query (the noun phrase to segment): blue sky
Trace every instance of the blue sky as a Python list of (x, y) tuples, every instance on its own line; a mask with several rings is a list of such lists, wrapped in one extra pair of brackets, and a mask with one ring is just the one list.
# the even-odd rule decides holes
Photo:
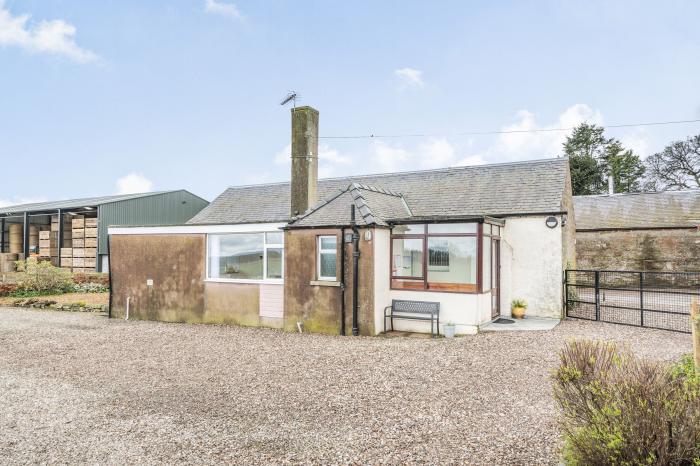
[[(227, 186), (288, 179), (289, 109), (278, 104), (289, 89), (300, 93), (300, 104), (315, 106), (321, 113), (321, 135), (392, 134), (430, 133), (432, 137), (346, 140), (324, 139), (321, 143), (321, 174), (327, 176), (530, 159), (557, 156), (565, 133), (532, 133), (511, 135), (454, 136), (467, 131), (569, 127), (585, 120), (611, 124), (700, 118), (700, 3), (695, 1), (536, 1), (489, 2), (172, 0), (168, 1), (0, 0), (0, 203), (87, 196), (148, 189), (187, 189), (210, 200)], [(697, 124), (608, 130), (643, 156), (660, 150), (667, 142), (700, 132)]]

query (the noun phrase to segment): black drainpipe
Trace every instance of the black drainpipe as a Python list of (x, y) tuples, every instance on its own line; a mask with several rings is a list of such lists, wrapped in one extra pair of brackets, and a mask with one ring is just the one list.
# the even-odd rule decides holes
[(341, 230), (341, 266), (340, 277), (341, 299), (341, 317), (340, 334), (344, 336), (345, 334), (345, 320), (346, 316), (345, 303), (345, 229), (344, 226)]
[(353, 336), (359, 335), (358, 320), (358, 307), (359, 309), (358, 295), (359, 259), (360, 255), (359, 246), (359, 234), (355, 219), (355, 205), (351, 205), (351, 223), (353, 232), (352, 236), (353, 246), (353, 297), (352, 322), (352, 332)]

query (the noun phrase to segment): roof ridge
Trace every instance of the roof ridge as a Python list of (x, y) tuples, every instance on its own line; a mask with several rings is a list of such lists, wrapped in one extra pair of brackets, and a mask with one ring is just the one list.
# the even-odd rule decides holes
[[(318, 182), (329, 181), (348, 180), (377, 177), (383, 177), (424, 173), (437, 173), (449, 171), (459, 171), (476, 168), (484, 168), (535, 164), (545, 162), (557, 162), (568, 161), (568, 157), (549, 157), (545, 158), (518, 161), (500, 162), (487, 164), (475, 165), (454, 166), (429, 169), (402, 171), (352, 175), (324, 178), (320, 178)], [(277, 186), (290, 184), (290, 181), (281, 181), (266, 183), (230, 186), (226, 189), (234, 189), (258, 187)]]
[(360, 184), (354, 183), (349, 186), (349, 191), (352, 197), (354, 203), (364, 220), (367, 225), (373, 224), (377, 223), (374, 215), (371, 208), (364, 197), (359, 190), (364, 189)]
[(0, 207), (0, 210), (15, 209), (23, 210), (29, 208), (46, 204), (55, 204), (71, 202), (71, 203), (83, 201), (100, 200), (98, 204), (106, 204), (113, 200), (117, 203), (120, 198), (132, 197), (131, 198), (152, 196), (156, 195), (165, 194), (183, 191), (188, 191), (184, 189), (180, 189), (176, 190), (168, 190), (147, 192), (124, 194), (115, 194), (99, 196), (94, 196), (75, 198), (42, 201), (9, 205)]
[(360, 183), (354, 182), (350, 186), (354, 186), (358, 189), (361, 189), (378, 193), (392, 196), (397, 197), (403, 197), (403, 194), (381, 187), (374, 185), (368, 185)]
[(573, 196), (574, 199), (581, 198), (609, 198), (618, 197), (618, 198), (630, 196), (647, 195), (670, 194), (685, 194), (700, 193), (700, 188), (689, 188), (691, 189), (677, 190), (649, 191), (639, 192), (617, 193), (612, 194), (606, 193), (602, 194), (580, 195)]

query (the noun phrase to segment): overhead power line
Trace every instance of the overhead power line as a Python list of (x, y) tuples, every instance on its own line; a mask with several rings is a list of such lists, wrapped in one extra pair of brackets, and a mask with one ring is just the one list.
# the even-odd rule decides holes
[[(433, 137), (472, 136), (473, 135), (493, 135), (506, 134), (529, 133), (537, 133), (567, 131), (575, 129), (571, 127), (569, 128), (553, 128), (510, 130), (484, 131), (470, 131), (448, 134), (432, 134), (428, 133), (384, 135), (384, 134), (355, 135), (319, 136), (322, 139), (362, 139), (385, 138), (410, 138)], [(696, 123), (700, 123), (700, 119), (695, 119), (691, 120), (683, 120), (656, 122), (635, 123), (629, 124), (601, 125), (604, 129), (617, 128), (655, 126)]]

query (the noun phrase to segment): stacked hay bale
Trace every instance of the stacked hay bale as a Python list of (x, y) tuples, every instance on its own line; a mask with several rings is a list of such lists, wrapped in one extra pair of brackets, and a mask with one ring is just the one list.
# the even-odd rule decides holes
[(40, 228), (38, 225), (34, 225), (30, 224), (29, 227), (29, 248), (30, 256), (32, 255), (37, 256), (39, 253), (39, 236)]
[(23, 225), (18, 223), (9, 223), (9, 239), (10, 253), (19, 254), (23, 254)]

